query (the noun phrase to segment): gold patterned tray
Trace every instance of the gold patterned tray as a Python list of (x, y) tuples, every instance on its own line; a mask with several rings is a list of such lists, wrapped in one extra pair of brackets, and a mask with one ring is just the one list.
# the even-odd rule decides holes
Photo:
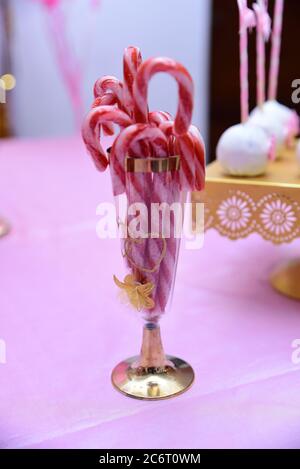
[(294, 150), (286, 150), (280, 158), (269, 165), (267, 172), (264, 176), (253, 178), (237, 178), (226, 176), (218, 162), (211, 163), (207, 168), (206, 189), (203, 193), (193, 193), (194, 202), (205, 202), (205, 230), (214, 228), (222, 235), (234, 240), (246, 237), (255, 232), (260, 234), (263, 238), (276, 244), (291, 242), (300, 236), (300, 167), (296, 159)]

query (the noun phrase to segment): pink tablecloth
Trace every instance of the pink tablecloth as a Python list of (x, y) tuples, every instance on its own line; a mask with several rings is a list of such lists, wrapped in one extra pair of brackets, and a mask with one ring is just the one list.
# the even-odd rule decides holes
[(10, 236), (0, 241), (0, 338), (6, 342), (6, 364), (0, 364), (0, 447), (5, 448), (238, 448), (300, 448), (300, 368), (292, 363), (292, 341), (300, 336), (300, 305), (274, 293), (268, 283), (268, 273), (279, 260), (300, 254), (299, 242), (289, 246), (275, 247), (254, 236), (246, 240), (231, 242), (212, 232), (206, 235), (205, 248), (199, 252), (185, 251), (181, 253), (173, 310), (161, 323), (166, 350), (191, 362), (196, 370), (196, 382), (189, 392), (177, 398), (160, 402), (145, 402), (128, 399), (117, 393), (110, 385), (110, 373), (114, 365), (122, 359), (138, 352), (141, 338), (141, 323), (134, 313), (125, 312), (118, 302), (111, 275), (120, 273), (121, 263), (118, 241), (100, 241), (96, 235), (96, 207), (99, 202), (111, 200), (109, 173), (97, 174), (87, 157), (79, 139), (58, 141), (13, 141), (0, 144), (0, 212), (12, 222), (13, 230)]

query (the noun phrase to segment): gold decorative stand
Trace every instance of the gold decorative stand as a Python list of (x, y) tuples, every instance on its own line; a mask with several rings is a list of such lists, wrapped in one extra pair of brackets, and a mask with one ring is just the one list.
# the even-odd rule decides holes
[[(206, 190), (202, 193), (193, 193), (194, 202), (205, 202), (205, 230), (214, 228), (222, 235), (234, 240), (246, 237), (255, 232), (259, 234), (266, 240), (276, 244), (289, 243), (300, 237), (300, 167), (297, 162), (294, 149), (286, 150), (279, 159), (269, 164), (267, 172), (264, 176), (253, 178), (230, 177), (225, 175), (218, 161), (211, 164), (207, 167)], [(300, 259), (299, 259), (278, 268), (271, 276), (271, 284), (277, 291), (291, 298), (300, 300)]]
[(6, 220), (0, 218), (0, 238), (8, 234), (10, 230), (10, 227)]
[(114, 369), (112, 373), (112, 383), (117, 390), (126, 395), (134, 398), (146, 400), (157, 400), (164, 399), (176, 396), (188, 390), (194, 380), (194, 371), (188, 363), (176, 357), (165, 355), (162, 344), (159, 326), (148, 322), (144, 327), (141, 352), (140, 356), (136, 356), (128, 359), (118, 364)]

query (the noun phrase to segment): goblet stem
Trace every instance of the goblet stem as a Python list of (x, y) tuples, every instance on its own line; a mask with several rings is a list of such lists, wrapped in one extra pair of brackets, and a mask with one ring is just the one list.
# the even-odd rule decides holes
[(187, 362), (173, 356), (165, 355), (162, 343), (159, 324), (152, 322), (148, 322), (144, 325), (143, 332), (143, 338), (140, 356), (132, 357), (118, 364), (114, 369), (112, 373), (112, 382), (116, 389), (128, 396), (135, 398), (149, 400), (165, 399), (182, 393), (188, 389), (192, 385), (194, 378), (194, 374), (193, 370)]
[(149, 368), (161, 368), (166, 366), (167, 362), (162, 343), (160, 329), (159, 325), (151, 322), (147, 322), (144, 326), (143, 331), (143, 335), (141, 351), (140, 358), (138, 362), (138, 367)]

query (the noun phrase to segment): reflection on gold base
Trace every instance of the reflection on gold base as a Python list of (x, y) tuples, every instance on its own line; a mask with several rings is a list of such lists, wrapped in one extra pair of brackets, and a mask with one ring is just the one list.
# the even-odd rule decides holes
[(0, 238), (8, 234), (10, 230), (10, 226), (9, 225), (4, 219), (0, 219)]
[(115, 388), (122, 393), (130, 397), (145, 400), (158, 400), (173, 397), (182, 393), (189, 389), (194, 380), (194, 372), (190, 365), (181, 359), (171, 356), (166, 356), (169, 365), (159, 368), (151, 367), (147, 368), (139, 366), (138, 367), (132, 366), (139, 362), (139, 357), (137, 356), (128, 359), (118, 364), (114, 369), (112, 373), (112, 382)]
[(295, 260), (284, 264), (279, 267), (271, 276), (271, 285), (280, 293), (293, 299), (300, 301), (300, 260)]

